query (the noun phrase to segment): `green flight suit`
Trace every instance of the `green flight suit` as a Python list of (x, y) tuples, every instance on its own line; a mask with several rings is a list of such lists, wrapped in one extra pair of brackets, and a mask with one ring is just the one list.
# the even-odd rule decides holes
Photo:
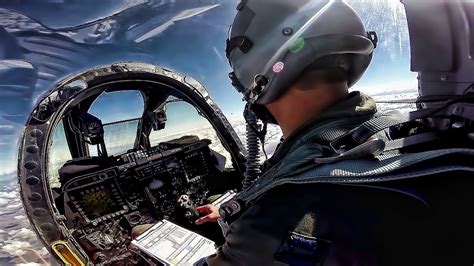
[[(316, 183), (298, 184), (284, 184), (269, 190), (257, 199), (235, 220), (230, 223), (225, 233), (225, 241), (216, 254), (206, 259), (209, 265), (351, 265), (457, 265), (458, 261), (466, 262), (466, 247), (470, 246), (463, 234), (474, 235), (472, 231), (459, 233), (454, 227), (444, 229), (442, 225), (451, 225), (451, 218), (464, 214), (462, 206), (453, 207), (453, 203), (461, 198), (467, 202), (474, 202), (474, 195), (467, 188), (465, 180), (469, 178), (469, 174), (461, 172), (455, 177), (464, 182), (446, 182), (446, 178), (441, 174), (432, 176), (429, 181), (417, 179), (402, 180), (380, 185), (367, 186), (358, 184), (320, 184)], [(311, 164), (313, 157), (330, 156), (332, 152), (324, 138), (336, 128), (342, 134), (370, 119), (376, 112), (375, 102), (369, 97), (357, 92), (352, 92), (346, 99), (333, 106), (302, 127), (281, 143), (274, 155), (265, 163), (266, 175), (275, 177), (287, 174)], [(458, 225), (468, 227), (472, 219), (459, 219)], [(432, 206), (445, 211), (434, 214)], [(443, 200), (454, 196), (459, 197), (450, 202)], [(457, 242), (450, 245), (449, 240)], [(446, 217), (449, 212), (452, 216)]]

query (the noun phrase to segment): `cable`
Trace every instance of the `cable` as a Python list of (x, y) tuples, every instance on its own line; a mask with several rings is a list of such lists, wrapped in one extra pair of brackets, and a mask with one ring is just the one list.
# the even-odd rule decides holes
[[(266, 133), (266, 125), (263, 126), (262, 130), (258, 130), (257, 118), (254, 113), (250, 110), (250, 106), (246, 105), (244, 113), (244, 117), (246, 122), (246, 144), (247, 152), (246, 169), (244, 175), (244, 179), (242, 183), (244, 189), (248, 188), (259, 176), (261, 174), (260, 163), (260, 145), (264, 146), (263, 145), (263, 140)], [(266, 156), (265, 150), (264, 152), (265, 156)]]

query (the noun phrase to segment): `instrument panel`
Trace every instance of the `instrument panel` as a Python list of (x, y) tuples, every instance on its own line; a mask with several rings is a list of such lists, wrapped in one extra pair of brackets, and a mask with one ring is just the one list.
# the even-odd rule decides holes
[[(203, 140), (162, 143), (148, 150), (132, 151), (115, 158), (113, 164), (93, 172), (76, 176), (68, 180), (62, 179), (61, 188), (61, 194), (67, 226), (95, 264), (113, 264), (119, 259), (135, 263), (133, 254), (128, 251), (127, 247), (131, 240), (131, 233), (136, 226), (151, 224), (163, 219), (168, 219), (184, 226), (193, 226), (198, 214), (194, 207), (207, 203), (206, 199), (214, 193), (213, 185), (221, 175), (217, 166), (220, 156), (215, 156), (215, 152), (209, 148), (210, 140)], [(75, 167), (70, 164), (66, 167)]]

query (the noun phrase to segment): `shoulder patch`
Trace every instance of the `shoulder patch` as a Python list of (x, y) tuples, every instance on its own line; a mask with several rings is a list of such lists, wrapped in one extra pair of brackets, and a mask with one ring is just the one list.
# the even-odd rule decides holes
[(331, 241), (326, 240), (300, 234), (293, 232), (289, 232), (285, 238), (275, 257), (277, 261), (291, 265), (299, 265), (304, 266), (309, 265), (317, 265), (322, 262), (328, 251)]

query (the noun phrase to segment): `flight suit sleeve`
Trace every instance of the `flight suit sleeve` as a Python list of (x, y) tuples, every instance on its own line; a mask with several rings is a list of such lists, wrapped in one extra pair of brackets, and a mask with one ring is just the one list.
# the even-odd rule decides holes
[[(216, 254), (208, 257), (207, 261), (210, 266), (221, 265), (319, 265), (346, 265), (343, 261), (350, 261), (357, 265), (375, 265), (368, 243), (364, 243), (367, 238), (367, 232), (362, 229), (364, 215), (350, 204), (350, 200), (344, 197), (350, 191), (337, 189), (323, 185), (315, 186), (295, 186), (287, 185), (269, 192), (253, 204), (239, 218), (229, 225), (225, 238), (225, 243), (219, 249)], [(306, 242), (310, 252), (304, 254), (291, 250), (288, 256), (288, 249), (284, 249), (293, 244), (289, 240), (295, 236), (302, 236), (303, 240), (298, 241)], [(299, 259), (301, 255), (310, 261), (294, 262)], [(350, 244), (349, 246), (338, 246), (340, 241)], [(317, 245), (317, 250), (311, 250), (313, 245)]]
[(276, 194), (271, 192), (260, 199), (249, 208), (241, 217), (230, 224), (225, 236), (226, 241), (219, 249), (215, 255), (210, 256), (207, 260), (208, 264), (212, 266), (217, 265), (288, 265), (277, 260), (276, 256), (288, 232), (294, 230), (300, 222), (307, 210), (305, 203), (295, 207), (295, 201), (287, 196), (291, 196), (285, 193)]
[(226, 236), (226, 242), (218, 250), (216, 254), (208, 258), (208, 264), (212, 266), (215, 265), (286, 265), (278, 263), (273, 259), (280, 245), (281, 240), (279, 235), (262, 232), (254, 227), (255, 226), (250, 219), (240, 219), (233, 223)]

